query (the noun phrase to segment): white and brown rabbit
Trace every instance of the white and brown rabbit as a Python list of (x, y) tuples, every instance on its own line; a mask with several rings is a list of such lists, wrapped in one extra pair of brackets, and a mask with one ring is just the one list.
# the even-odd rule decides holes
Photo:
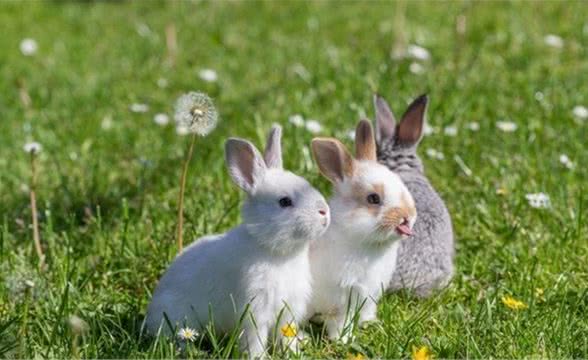
[[(242, 322), (241, 348), (252, 357), (264, 355), (269, 338), (274, 330), (305, 318), (311, 290), (311, 279), (308, 252), (310, 242), (325, 232), (329, 224), (329, 208), (322, 195), (303, 178), (282, 169), (282, 161), (280, 140), (281, 128), (275, 125), (270, 132), (267, 146), (263, 157), (251, 143), (245, 140), (234, 138), (227, 140), (225, 145), (227, 166), (233, 181), (248, 194), (242, 209), (243, 224), (224, 234), (204, 237), (183, 251), (175, 260), (160, 280), (148, 309), (145, 324), (148, 333), (170, 335), (169, 321), (173, 327), (187, 326), (201, 330), (212, 321), (217, 331), (226, 333), (234, 329), (247, 308), (248, 313)], [(278, 331), (278, 337), (283, 335)]]
[(454, 272), (454, 237), (450, 215), (443, 201), (433, 188), (425, 175), (423, 165), (417, 154), (417, 146), (422, 138), (428, 99), (424, 94), (411, 103), (399, 123), (397, 124), (389, 106), (383, 98), (376, 95), (373, 100), (376, 111), (376, 136), (378, 148), (378, 161), (397, 173), (406, 185), (414, 198), (419, 216), (414, 229), (415, 235), (409, 240), (401, 240), (396, 267), (396, 271), (389, 285), (389, 290), (393, 291), (405, 288), (413, 290), (420, 297), (430, 296), (434, 290), (447, 286)]
[(329, 338), (334, 339), (341, 337), (343, 341), (348, 341), (354, 317), (358, 314), (360, 323), (376, 319), (376, 304), (392, 278), (399, 240), (411, 236), (416, 213), (412, 197), (398, 176), (376, 161), (376, 145), (371, 125), (368, 120), (361, 120), (356, 128), (356, 157), (352, 157), (338, 140), (330, 138), (315, 138), (312, 142), (312, 150), (321, 173), (334, 184), (334, 194), (329, 202), (332, 215), (332, 223), (326, 233), (312, 244), (310, 252), (313, 287), (311, 310), (319, 314), (325, 324)]

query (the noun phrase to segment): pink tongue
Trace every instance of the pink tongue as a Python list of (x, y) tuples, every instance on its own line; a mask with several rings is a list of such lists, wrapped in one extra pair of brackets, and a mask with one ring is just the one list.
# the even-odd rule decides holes
[(396, 227), (397, 234), (398, 233), (402, 235), (410, 236), (413, 234), (411, 229), (410, 228), (407, 224), (402, 224)]

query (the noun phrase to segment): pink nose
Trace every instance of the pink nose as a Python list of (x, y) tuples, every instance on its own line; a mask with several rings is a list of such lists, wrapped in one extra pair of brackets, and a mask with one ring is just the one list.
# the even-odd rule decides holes
[(327, 212), (324, 210), (319, 210), (319, 214), (324, 215), (322, 216), (326, 216)]

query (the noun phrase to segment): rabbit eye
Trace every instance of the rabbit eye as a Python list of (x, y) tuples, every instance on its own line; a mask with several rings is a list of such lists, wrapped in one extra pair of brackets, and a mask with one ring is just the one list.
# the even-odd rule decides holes
[(367, 196), (367, 201), (369, 204), (378, 205), (381, 203), (381, 200), (379, 195), (375, 193), (372, 193)]
[(289, 207), (293, 206), (293, 203), (290, 197), (284, 197), (280, 199), (279, 200), (279, 204), (282, 208)]

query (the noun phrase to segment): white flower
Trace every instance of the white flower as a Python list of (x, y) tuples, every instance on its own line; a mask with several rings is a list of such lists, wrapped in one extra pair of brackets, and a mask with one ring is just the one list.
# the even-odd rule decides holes
[(26, 143), (23, 147), (24, 151), (28, 153), (38, 153), (42, 150), (42, 146), (40, 143), (36, 142), (28, 142), (30, 143)]
[(472, 131), (478, 131), (480, 128), (479, 123), (475, 122), (470, 122), (468, 125), (468, 129)]
[(168, 80), (164, 78), (159, 78), (157, 81), (157, 86), (161, 88), (166, 88), (168, 85)]
[(113, 126), (113, 122), (111, 117), (109, 116), (105, 116), (102, 120), (101, 124), (101, 128), (104, 130), (110, 130)]
[(566, 167), (566, 168), (571, 170), (572, 169), (576, 166), (575, 165), (569, 158), (566, 154), (561, 154), (559, 158), (560, 163)]
[(504, 132), (512, 132), (516, 131), (517, 127), (517, 124), (513, 122), (509, 121), (498, 121), (497, 120), (496, 125), (498, 128), (500, 130)]
[(148, 111), (149, 110), (149, 106), (147, 104), (137, 103), (133, 103), (132, 105), (131, 103), (130, 109), (132, 112), (139, 113), (144, 113)]
[(444, 134), (447, 136), (454, 137), (458, 134), (458, 130), (456, 126), (452, 125), (444, 128)]
[(524, 197), (528, 200), (530, 206), (534, 208), (547, 208), (551, 207), (550, 198), (547, 194), (540, 192), (542, 193), (536, 193), (528, 194)]
[(553, 34), (549, 34), (544, 37), (544, 43), (549, 46), (555, 48), (562, 48), (564, 44), (564, 43), (563, 39), (559, 36)]
[(295, 115), (290, 116), (288, 120), (290, 123), (298, 127), (303, 127), (305, 122), (303, 116), (299, 114), (295, 114)]
[(409, 71), (414, 74), (420, 74), (424, 73), (425, 69), (422, 65), (416, 62), (412, 62), (409, 66)]
[(167, 114), (163, 113), (159, 113), (154, 116), (154, 121), (157, 125), (164, 126), (168, 124), (169, 122), (169, 117)]
[(215, 70), (211, 69), (203, 69), (199, 71), (199, 77), (203, 80), (207, 82), (216, 82), (218, 78), (217, 72)]
[(583, 120), (588, 118), (588, 108), (587, 108), (584, 106), (578, 105), (573, 108), (573, 112), (574, 116), (578, 118)]
[(426, 122), (425, 122), (423, 130), (423, 134), (426, 136), (432, 135), (433, 134), (437, 132), (436, 128), (431, 126)]
[(198, 335), (199, 335), (197, 331), (191, 328), (187, 327), (183, 328), (179, 330), (177, 335), (180, 340), (185, 341), (194, 341)]
[(431, 158), (439, 160), (443, 160), (445, 158), (443, 153), (432, 148), (428, 148), (426, 151), (427, 156), (428, 156)]
[(350, 130), (347, 132), (347, 136), (350, 140), (354, 141), (355, 139), (355, 130)]
[(37, 51), (38, 50), (38, 46), (37, 42), (33, 39), (29, 38), (26, 38), (21, 41), (20, 46), (20, 50), (22, 54), (26, 56), (30, 56), (34, 55)]
[(411, 58), (418, 60), (425, 61), (430, 59), (430, 55), (429, 51), (425, 48), (417, 45), (412, 44), (407, 47), (406, 51), (406, 55)]
[(182, 127), (188, 129), (189, 132), (204, 136), (208, 135), (216, 126), (218, 118), (218, 113), (211, 98), (206, 94), (198, 92), (191, 92), (181, 96), (176, 103), (175, 119), (177, 127)]
[(313, 120), (311, 119), (306, 121), (305, 126), (308, 131), (314, 134), (321, 132), (322, 128), (322, 126), (317, 120)]

